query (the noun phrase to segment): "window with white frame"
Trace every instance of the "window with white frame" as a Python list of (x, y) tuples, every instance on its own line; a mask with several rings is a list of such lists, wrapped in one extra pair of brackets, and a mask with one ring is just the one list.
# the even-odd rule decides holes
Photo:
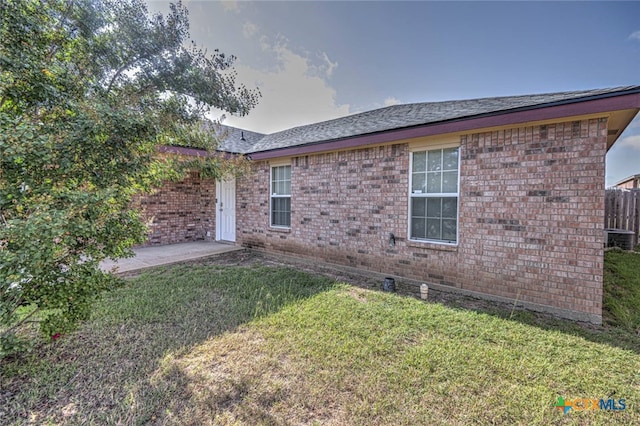
[(285, 165), (283, 166), (275, 166), (271, 168), (271, 187), (270, 220), (271, 226), (278, 227), (290, 227), (291, 221), (291, 165)]
[(411, 163), (410, 196), (410, 239), (448, 243), (456, 243), (458, 226), (458, 199), (459, 187), (458, 183), (459, 171), (459, 149), (456, 147), (412, 152)]

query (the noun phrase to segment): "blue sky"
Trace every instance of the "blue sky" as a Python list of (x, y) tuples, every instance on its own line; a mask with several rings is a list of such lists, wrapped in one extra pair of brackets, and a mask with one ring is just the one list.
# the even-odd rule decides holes
[[(250, 87), (259, 87), (263, 95), (259, 105), (245, 118), (226, 117), (225, 124), (266, 133), (399, 103), (421, 102), (566, 91), (640, 84), (640, 2), (405, 2), (325, 1), (251, 2), (183, 1), (190, 13), (191, 37), (200, 45), (237, 56), (236, 67), (239, 79)], [(640, 171), (640, 118), (636, 118), (607, 155), (607, 186)], [(149, 0), (150, 11), (167, 12), (169, 2)]]

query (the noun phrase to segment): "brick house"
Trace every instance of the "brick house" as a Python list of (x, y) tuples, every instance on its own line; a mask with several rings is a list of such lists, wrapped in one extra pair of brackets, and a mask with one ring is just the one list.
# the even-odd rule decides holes
[[(640, 109), (640, 86), (609, 89), (404, 105), (398, 105), (265, 135), (235, 129), (222, 149), (250, 156), (254, 165), (250, 176), (215, 184), (193, 176), (181, 183), (171, 184), (146, 201), (149, 213), (166, 222), (150, 242), (165, 243), (207, 238), (230, 241), (253, 249), (298, 256), (423, 281), (435, 287), (502, 301), (516, 301), (529, 309), (550, 312), (567, 318), (600, 323), (602, 318), (602, 282), (603, 278), (605, 154)], [(188, 153), (185, 148), (166, 148), (169, 152)]]
[(614, 185), (614, 188), (621, 189), (636, 189), (640, 188), (640, 174), (635, 174), (637, 175), (630, 176), (618, 182)]

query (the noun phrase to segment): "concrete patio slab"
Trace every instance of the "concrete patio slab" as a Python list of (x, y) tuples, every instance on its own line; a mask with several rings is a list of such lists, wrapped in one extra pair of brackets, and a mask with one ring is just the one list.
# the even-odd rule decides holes
[(233, 251), (244, 250), (243, 247), (225, 243), (200, 241), (194, 242), (136, 248), (134, 250), (135, 256), (132, 258), (121, 259), (114, 261), (109, 259), (101, 262), (100, 268), (105, 271), (110, 271), (115, 269), (116, 273), (121, 273), (137, 271), (157, 266), (168, 265), (213, 256), (219, 254)]

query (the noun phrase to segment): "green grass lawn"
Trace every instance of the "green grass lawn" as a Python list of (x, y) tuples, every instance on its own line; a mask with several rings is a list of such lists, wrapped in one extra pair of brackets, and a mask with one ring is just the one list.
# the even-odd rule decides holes
[(604, 298), (605, 318), (611, 323), (631, 331), (637, 331), (640, 335), (640, 252), (632, 253), (614, 250), (606, 252), (605, 259), (604, 278), (605, 282), (604, 291)]
[[(452, 308), (386, 293), (365, 290), (285, 268), (193, 266), (156, 271), (129, 281), (126, 286), (103, 297), (92, 318), (76, 332), (21, 358), (0, 362), (0, 424), (315, 424), (354, 425), (477, 424), (640, 424), (640, 336), (628, 327), (591, 328), (523, 313), (487, 314)], [(626, 411), (574, 411), (564, 414), (553, 406), (558, 398), (609, 398), (626, 399)]]

